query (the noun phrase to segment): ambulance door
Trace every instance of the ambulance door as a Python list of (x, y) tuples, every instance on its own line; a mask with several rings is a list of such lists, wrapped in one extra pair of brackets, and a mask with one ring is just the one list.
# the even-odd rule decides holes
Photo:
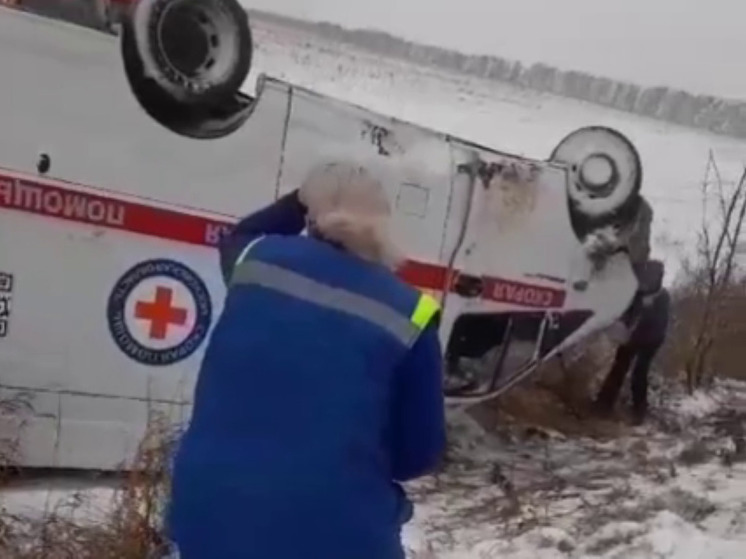
[[(284, 194), (298, 187), (312, 167), (320, 162), (337, 160), (349, 157), (366, 165), (382, 179), (392, 206), (393, 216), (393, 234), (397, 243), (411, 261), (421, 263), (437, 263), (444, 243), (444, 224), (451, 192), (449, 143), (443, 135), (305, 90), (294, 87), (279, 182), (279, 194)], [(421, 273), (410, 278), (415, 285), (424, 288), (431, 287)]]
[[(564, 308), (571, 255), (577, 244), (567, 217), (564, 174), (561, 168), (494, 152), (463, 142), (453, 141), (451, 145), (455, 188), (448, 219), (447, 237), (451, 249), (444, 317), (444, 344), (448, 368), (461, 367), (461, 356), (492, 369), (479, 374), (479, 384), (469, 396), (482, 396), (498, 389), (504, 375), (528, 366), (538, 358), (539, 347), (554, 313)], [(519, 339), (521, 346), (508, 347), (509, 339)]]

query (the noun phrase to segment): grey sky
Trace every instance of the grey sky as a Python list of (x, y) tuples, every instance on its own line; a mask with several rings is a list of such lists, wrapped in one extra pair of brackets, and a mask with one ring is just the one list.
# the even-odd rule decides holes
[(304, 18), (330, 21), (353, 27), (375, 27), (410, 39), (482, 54), (494, 54), (528, 62), (541, 61), (556, 65), (634, 81), (646, 85), (660, 84), (731, 97), (746, 98), (746, 2), (742, 0), (517, 0), (241, 0), (245, 5)]

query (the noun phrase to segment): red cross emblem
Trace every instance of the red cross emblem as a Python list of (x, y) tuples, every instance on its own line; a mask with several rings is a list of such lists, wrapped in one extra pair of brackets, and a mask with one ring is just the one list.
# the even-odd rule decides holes
[(169, 288), (161, 286), (156, 287), (155, 300), (151, 302), (137, 301), (135, 309), (135, 316), (140, 319), (150, 320), (149, 338), (153, 339), (162, 340), (166, 338), (168, 331), (168, 327), (171, 325), (183, 326), (186, 322), (188, 314), (186, 309), (172, 306), (173, 291)]

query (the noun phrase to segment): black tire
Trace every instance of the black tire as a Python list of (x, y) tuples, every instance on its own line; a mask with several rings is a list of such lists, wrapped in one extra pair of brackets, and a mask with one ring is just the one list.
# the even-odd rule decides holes
[(236, 0), (139, 0), (131, 11), (126, 23), (132, 44), (128, 54), (138, 59), (145, 76), (153, 81), (162, 91), (182, 105), (210, 106), (231, 98), (239, 91), (250, 71), (253, 53), (252, 37), (247, 13)]
[[(249, 71), (245, 67), (236, 73), (232, 80), (199, 95), (189, 94), (174, 94), (173, 90), (163, 86), (163, 79), (146, 70), (145, 63), (138, 47), (136, 30), (132, 10), (121, 19), (121, 52), (125, 73), (130, 89), (140, 106), (152, 119), (175, 134), (195, 139), (217, 139), (228, 135), (239, 129), (250, 116), (253, 105), (252, 99), (239, 92), (239, 88), (243, 81), (242, 74)], [(247, 61), (252, 57), (249, 52)], [(248, 31), (248, 19), (246, 27)]]
[(614, 129), (598, 126), (580, 128), (567, 136), (556, 146), (549, 160), (569, 166), (570, 174), (568, 188), (568, 196), (572, 212), (588, 224), (598, 225), (623, 219), (638, 202), (642, 181), (642, 164), (636, 148), (624, 135)]

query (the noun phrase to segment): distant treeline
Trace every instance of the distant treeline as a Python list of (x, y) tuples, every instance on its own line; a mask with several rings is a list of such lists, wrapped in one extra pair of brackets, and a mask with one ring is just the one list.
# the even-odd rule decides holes
[[(346, 43), (382, 55), (515, 85), (596, 104), (681, 125), (697, 128), (740, 138), (746, 138), (746, 101), (731, 100), (709, 95), (696, 95), (680, 90), (667, 87), (646, 87), (577, 71), (563, 70), (541, 63), (525, 66), (521, 63), (495, 56), (483, 56), (467, 55), (454, 50), (410, 42), (381, 31), (348, 28), (325, 22), (311, 22), (251, 9), (250, 14), (260, 20), (302, 30), (333, 40)], [(106, 0), (21, 0), (21, 8), (44, 15), (103, 30), (108, 28)]]
[(709, 95), (698, 95), (667, 87), (646, 87), (572, 70), (563, 70), (541, 63), (526, 66), (519, 62), (495, 56), (474, 56), (443, 48), (410, 42), (380, 31), (360, 29), (350, 29), (324, 22), (309, 22), (265, 12), (251, 11), (258, 19), (298, 28), (332, 39), (350, 44), (383, 55), (515, 85), (596, 104), (673, 123), (746, 139), (746, 101), (731, 100)]

